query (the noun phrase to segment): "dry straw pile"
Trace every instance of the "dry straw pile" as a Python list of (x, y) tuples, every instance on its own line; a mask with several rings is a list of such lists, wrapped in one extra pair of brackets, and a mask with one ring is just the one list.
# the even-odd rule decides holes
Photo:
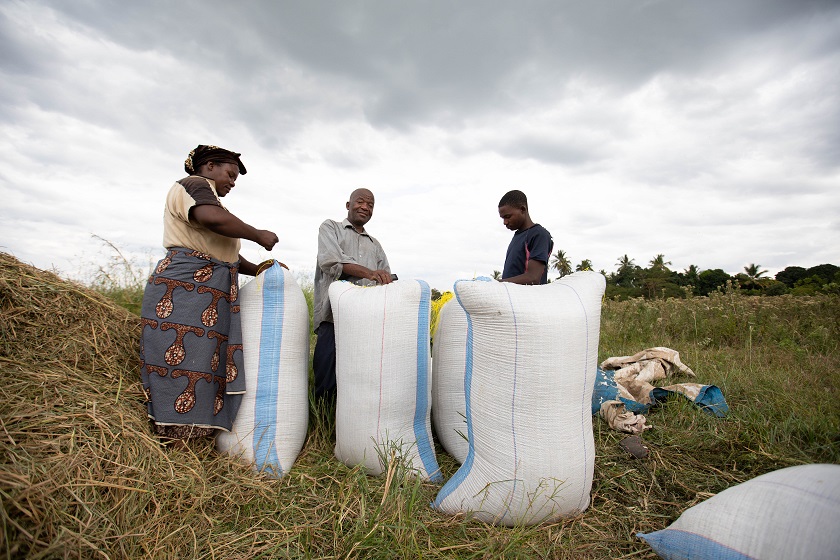
[[(212, 449), (184, 452), (163, 449), (150, 435), (138, 374), (139, 319), (91, 290), (20, 262), (8, 254), (0, 253), (0, 403), (0, 492), (1, 508), (0, 557), (23, 558), (187, 557), (211, 531), (206, 510), (230, 509), (228, 500), (247, 501), (246, 493), (260, 494), (259, 480), (245, 469), (220, 469), (230, 484), (220, 485), (218, 463), (226, 460), (212, 456)], [(230, 535), (233, 541), (248, 535)]]

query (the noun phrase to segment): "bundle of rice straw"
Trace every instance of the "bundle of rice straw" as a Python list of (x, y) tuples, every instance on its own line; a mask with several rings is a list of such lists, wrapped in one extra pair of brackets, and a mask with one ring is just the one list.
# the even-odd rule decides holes
[(225, 504), (246, 502), (265, 490), (246, 468), (238, 468), (224, 458), (214, 456), (210, 442), (206, 449), (178, 450), (165, 448), (151, 435), (139, 378), (139, 318), (96, 292), (23, 263), (7, 253), (0, 254), (0, 465), (0, 556), (11, 558), (57, 557), (76, 558), (188, 557), (212, 548), (221, 555), (233, 552), (228, 545), (238, 536), (229, 532), (220, 539), (218, 525), (226, 521)]

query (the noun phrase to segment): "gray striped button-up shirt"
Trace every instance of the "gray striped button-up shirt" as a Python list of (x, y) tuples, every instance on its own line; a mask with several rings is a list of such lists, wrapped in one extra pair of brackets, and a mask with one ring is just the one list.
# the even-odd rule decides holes
[(333, 318), (329, 300), (329, 287), (335, 280), (342, 279), (365, 285), (375, 285), (374, 281), (364, 280), (354, 277), (342, 277), (344, 264), (349, 263), (357, 264), (373, 270), (381, 269), (390, 272), (388, 260), (380, 243), (366, 232), (358, 233), (346, 218), (341, 222), (327, 219), (319, 227), (317, 263), (315, 269), (313, 326), (316, 330), (322, 321), (332, 322)]

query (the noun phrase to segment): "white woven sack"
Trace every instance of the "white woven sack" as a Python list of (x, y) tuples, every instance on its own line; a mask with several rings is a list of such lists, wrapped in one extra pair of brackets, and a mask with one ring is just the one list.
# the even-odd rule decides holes
[(381, 474), (392, 453), (396, 452), (407, 467), (416, 471), (421, 478), (437, 481), (441, 478), (432, 443), (430, 414), (431, 400), (429, 334), (430, 304), (430, 290), (428, 284), (420, 280), (401, 280), (387, 285), (372, 287), (360, 287), (345, 281), (333, 283), (328, 290), (335, 323), (337, 396), (335, 457), (349, 466), (364, 465), (369, 474)]
[(687, 510), (666, 529), (647, 534), (639, 534), (661, 558), (665, 560), (695, 558), (747, 558), (755, 560), (785, 560), (789, 559), (834, 560), (840, 558), (840, 465), (828, 464), (810, 464), (785, 468), (762, 475), (741, 484), (731, 487)]
[(594, 441), (592, 431), (591, 398), (596, 372), (600, 324), (601, 299), (605, 288), (604, 276), (594, 272), (581, 272), (544, 286), (524, 286), (485, 280), (456, 282), (455, 294), (468, 315), (467, 345), (464, 386), (469, 451), (462, 466), (440, 491), (432, 506), (447, 513), (463, 512), (488, 523), (515, 526), (529, 525), (577, 514), (588, 507), (594, 467)]
[(443, 448), (460, 464), (465, 461), (468, 451), (466, 411), (464, 387), (467, 340), (467, 316), (457, 299), (453, 298), (444, 305), (439, 312), (438, 323), (432, 347), (433, 388), (432, 417), (435, 432)]
[(217, 450), (236, 456), (253, 465), (254, 469), (279, 477), (289, 471), (301, 450), (306, 436), (309, 410), (308, 394), (309, 324), (308, 306), (302, 291), (290, 272), (276, 263), (241, 288), (239, 297), (242, 329), (244, 372), (247, 389), (230, 433), (222, 432), (216, 438)]

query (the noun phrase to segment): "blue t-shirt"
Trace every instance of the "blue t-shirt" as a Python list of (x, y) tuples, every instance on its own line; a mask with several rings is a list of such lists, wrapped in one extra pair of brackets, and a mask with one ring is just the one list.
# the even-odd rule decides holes
[(526, 271), (528, 260), (536, 260), (542, 262), (546, 265), (539, 284), (547, 284), (548, 261), (553, 249), (553, 240), (550, 233), (545, 228), (538, 224), (534, 224), (533, 226), (525, 230), (515, 232), (507, 251), (502, 277), (504, 279), (520, 275)]

